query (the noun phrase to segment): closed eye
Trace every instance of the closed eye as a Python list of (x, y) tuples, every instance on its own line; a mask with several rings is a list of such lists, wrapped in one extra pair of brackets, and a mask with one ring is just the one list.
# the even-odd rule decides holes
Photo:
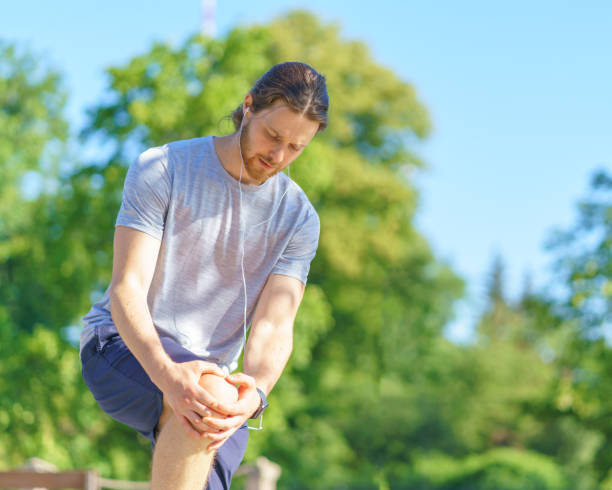
[(276, 135), (269, 132), (267, 132), (268, 137), (273, 140), (276, 141), (280, 141), (281, 139), (279, 135)]
[[(282, 142), (282, 138), (280, 135), (276, 134), (273, 133), (268, 130), (265, 131), (267, 137), (271, 140), (277, 142)], [(305, 146), (301, 145), (290, 144), (289, 147), (293, 152), (297, 152), (301, 151), (304, 147)]]

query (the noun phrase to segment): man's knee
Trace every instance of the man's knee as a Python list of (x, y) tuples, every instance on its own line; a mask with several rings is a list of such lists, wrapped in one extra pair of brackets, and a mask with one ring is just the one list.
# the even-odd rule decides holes
[[(205, 374), (200, 377), (199, 385), (206, 390), (209, 394), (222, 403), (228, 404), (235, 403), (238, 399), (238, 391), (236, 387), (221, 377), (211, 374)], [(155, 430), (156, 437), (158, 435), (169, 419), (174, 413), (172, 407), (167, 403), (166, 399), (162, 395), (162, 412)]]
[(203, 374), (200, 379), (199, 384), (203, 388), (213, 397), (220, 402), (226, 404), (234, 404), (238, 399), (238, 391), (236, 387), (221, 377), (211, 374)]

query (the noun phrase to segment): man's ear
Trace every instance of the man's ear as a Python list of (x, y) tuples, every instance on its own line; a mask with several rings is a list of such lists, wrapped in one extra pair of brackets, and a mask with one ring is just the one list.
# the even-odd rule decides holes
[(253, 98), (251, 94), (249, 92), (245, 97), (243, 103), (243, 115), (247, 116), (246, 115), (248, 111), (249, 113), (250, 106), (251, 106), (253, 102)]

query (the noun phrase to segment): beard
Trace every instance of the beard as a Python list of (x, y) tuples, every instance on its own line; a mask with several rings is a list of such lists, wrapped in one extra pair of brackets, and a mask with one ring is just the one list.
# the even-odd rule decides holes
[[(250, 125), (251, 121), (250, 120), (243, 124), (240, 136), (240, 144), (242, 161), (244, 164), (244, 170), (248, 177), (254, 180), (259, 184), (263, 184), (266, 180), (280, 172), (281, 169), (272, 165), (267, 158), (257, 153), (252, 151)], [(273, 167), (271, 168), (266, 168), (260, 163), (260, 159)]]

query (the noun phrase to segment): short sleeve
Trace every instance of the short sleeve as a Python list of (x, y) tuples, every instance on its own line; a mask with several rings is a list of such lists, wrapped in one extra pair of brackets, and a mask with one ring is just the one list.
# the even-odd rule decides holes
[(125, 181), (121, 206), (116, 222), (116, 226), (126, 226), (147, 233), (161, 241), (171, 193), (172, 180), (168, 170), (167, 150), (163, 147), (149, 149), (140, 155), (128, 170)]
[(297, 279), (306, 284), (311, 262), (315, 256), (318, 244), (320, 229), (320, 222), (317, 214), (311, 207), (309, 212), (303, 222), (295, 231), (288, 244), (275, 265), (271, 273), (289, 276)]

